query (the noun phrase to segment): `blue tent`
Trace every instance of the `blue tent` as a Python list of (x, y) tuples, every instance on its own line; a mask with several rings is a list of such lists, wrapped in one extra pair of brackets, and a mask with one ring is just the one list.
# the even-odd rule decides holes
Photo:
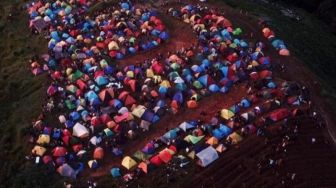
[(102, 76), (98, 76), (95, 80), (95, 82), (96, 82), (98, 86), (102, 86), (108, 84), (108, 79), (106, 77)]
[(209, 87), (209, 90), (212, 92), (217, 92), (221, 89), (215, 84), (211, 84)]
[(112, 74), (114, 73), (114, 68), (112, 66), (108, 65), (104, 68), (104, 69), (105, 74), (109, 74), (107, 75)]
[(227, 93), (229, 90), (229, 88), (225, 86), (223, 86), (220, 90), (221, 93)]
[(121, 149), (116, 147), (112, 149), (112, 153), (116, 156), (119, 157), (123, 155), (123, 153)]
[(212, 135), (219, 140), (223, 138), (224, 138), (224, 134), (218, 129), (215, 129), (212, 131)]
[(70, 120), (67, 120), (65, 123), (66, 128), (72, 128), (74, 126), (74, 122)]
[(159, 90), (159, 93), (163, 94), (167, 93), (168, 90), (169, 89), (163, 86), (160, 86), (158, 92)]
[(131, 47), (127, 50), (129, 50), (129, 52), (133, 54), (136, 53), (136, 49), (133, 47)]
[(281, 40), (277, 39), (272, 42), (272, 46), (275, 48), (280, 48), (280, 45), (284, 45), (284, 42)]
[(231, 128), (230, 128), (225, 125), (221, 124), (219, 130), (226, 136), (227, 136), (232, 133), (232, 132)]
[(112, 168), (111, 170), (111, 174), (113, 178), (116, 178), (121, 176), (121, 173), (119, 168)]
[(177, 130), (175, 129), (173, 129), (169, 131), (163, 135), (163, 137), (168, 139), (171, 140), (177, 138)]
[(85, 94), (85, 98), (86, 97), (88, 101), (91, 101), (97, 98), (98, 98), (98, 96), (95, 92), (91, 90), (92, 91), (90, 91)]
[(159, 36), (161, 32), (159, 30), (155, 29), (154, 28), (151, 32), (151, 35), (155, 36)]
[(76, 121), (80, 119), (80, 114), (77, 112), (75, 111), (70, 113), (70, 118), (72, 121)]
[(273, 82), (269, 82), (267, 85), (267, 87), (272, 89), (276, 88), (276, 84)]
[(187, 89), (187, 87), (185, 83), (177, 83), (175, 86), (176, 89), (180, 91), (183, 91)]
[(165, 100), (159, 100), (158, 102), (157, 100), (156, 106), (161, 107), (165, 107), (166, 105), (166, 104)]
[(240, 103), (243, 108), (247, 108), (250, 107), (251, 104), (249, 100), (245, 99), (243, 99)]
[(145, 110), (145, 111), (141, 117), (141, 119), (149, 122), (152, 122), (155, 114), (149, 110)]
[(180, 103), (180, 104), (183, 103), (183, 97), (182, 92), (179, 92), (175, 93), (175, 94), (173, 98), (173, 100), (174, 100)]
[(229, 68), (226, 66), (224, 66), (220, 68), (220, 70), (225, 78), (226, 77), (228, 76), (228, 72)]
[(169, 34), (166, 32), (161, 32), (161, 34), (159, 36), (160, 39), (164, 40), (168, 40), (169, 38)]

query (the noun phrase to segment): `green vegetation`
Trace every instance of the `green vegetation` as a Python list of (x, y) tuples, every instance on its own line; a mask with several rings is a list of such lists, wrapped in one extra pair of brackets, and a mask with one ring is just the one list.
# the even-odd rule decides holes
[[(28, 17), (25, 11), (20, 8), (24, 5), (24, 1), (2, 0), (0, 3), (0, 66), (0, 133), (0, 158), (2, 162), (0, 164), (0, 177), (1, 187), (30, 187), (47, 186), (51, 181), (56, 182), (52, 175), (48, 175), (40, 173), (42, 167), (29, 164), (26, 164), (25, 157), (29, 153), (28, 140), (30, 124), (39, 114), (45, 89), (43, 89), (46, 81), (46, 76), (34, 77), (30, 74), (28, 61), (31, 56), (45, 51), (46, 41), (41, 38), (38, 38), (30, 34), (28, 27)], [(12, 17), (7, 16), (12, 13)]]

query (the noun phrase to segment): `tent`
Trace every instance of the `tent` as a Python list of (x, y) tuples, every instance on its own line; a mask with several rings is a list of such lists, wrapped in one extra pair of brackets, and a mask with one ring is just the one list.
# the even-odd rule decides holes
[(234, 116), (234, 113), (231, 111), (227, 109), (222, 109), (221, 112), (221, 117), (227, 120), (228, 120)]
[(237, 144), (243, 140), (243, 139), (238, 133), (234, 132), (228, 136), (227, 139), (227, 140), (231, 140), (232, 144)]
[(62, 176), (71, 178), (75, 179), (77, 174), (76, 173), (74, 169), (69, 165), (66, 163), (64, 164), (59, 167), (58, 166), (57, 172)]
[(160, 151), (158, 155), (162, 162), (163, 161), (164, 163), (168, 163), (172, 158), (172, 154), (168, 151), (165, 149), (161, 151), (161, 153)]
[(285, 108), (281, 108), (281, 109), (276, 110), (270, 113), (269, 117), (272, 121), (276, 122), (281, 120), (289, 116), (290, 115), (289, 110)]
[(46, 148), (36, 145), (32, 150), (32, 154), (40, 156), (43, 156), (46, 151)]
[(61, 146), (56, 146), (58, 147), (55, 147), (52, 151), (54, 157), (63, 157), (67, 154), (67, 150), (66, 148)]
[(146, 155), (141, 151), (140, 150), (136, 151), (133, 155), (133, 157), (141, 161), (143, 161), (147, 159)]
[(98, 168), (98, 162), (95, 160), (92, 160), (88, 161), (88, 164), (89, 168), (94, 169)]
[(186, 132), (188, 129), (194, 128), (195, 127), (191, 124), (187, 122), (184, 122), (180, 124), (179, 127), (181, 129)]
[(37, 139), (36, 143), (44, 145), (42, 144), (49, 144), (50, 140), (50, 136), (45, 134), (41, 134), (40, 136), (39, 134), (38, 141)]
[(147, 174), (148, 172), (148, 164), (144, 162), (141, 162), (138, 166), (138, 168), (142, 170), (143, 172)]
[(215, 145), (219, 144), (218, 143), (218, 139), (216, 137), (212, 137), (210, 138), (205, 142), (210, 145), (212, 146)]
[(121, 173), (119, 168), (112, 168), (111, 171), (110, 171), (113, 178), (121, 177)]
[(135, 160), (128, 156), (124, 157), (121, 164), (122, 164), (122, 166), (129, 170), (135, 166), (137, 164)]
[(104, 151), (103, 148), (99, 147), (95, 148), (93, 155), (93, 158), (96, 159), (103, 159), (104, 155)]
[(212, 163), (214, 161), (219, 158), (217, 151), (211, 146), (208, 147), (195, 155), (199, 158), (199, 162), (200, 166), (205, 167)]
[(193, 144), (195, 144), (199, 142), (204, 136), (203, 134), (203, 136), (199, 136), (187, 135), (184, 139), (185, 141), (190, 142)]
[(80, 138), (84, 138), (89, 136), (89, 132), (87, 128), (81, 124), (80, 123), (76, 123), (73, 128), (73, 136), (79, 137)]

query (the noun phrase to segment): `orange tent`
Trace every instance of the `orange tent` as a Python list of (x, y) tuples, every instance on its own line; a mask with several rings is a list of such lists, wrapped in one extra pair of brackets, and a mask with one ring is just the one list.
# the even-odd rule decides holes
[(198, 105), (196, 101), (194, 100), (189, 100), (187, 103), (188, 108), (193, 109), (198, 107)]
[(148, 167), (147, 163), (143, 162), (141, 162), (138, 166), (138, 168), (142, 170), (143, 172), (147, 174), (148, 172)]
[(93, 158), (96, 159), (103, 159), (104, 155), (104, 151), (103, 148), (99, 147), (97, 147), (94, 151)]

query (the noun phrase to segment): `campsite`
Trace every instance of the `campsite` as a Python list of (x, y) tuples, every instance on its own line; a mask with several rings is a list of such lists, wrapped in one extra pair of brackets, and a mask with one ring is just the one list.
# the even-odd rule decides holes
[[(336, 37), (325, 28), (313, 27), (309, 39), (304, 40), (305, 34), (300, 35), (300, 46), (296, 38), (287, 33), (306, 24), (315, 24), (316, 20), (294, 20), (281, 14), (273, 14), (268, 6), (251, 2), (214, 1), (204, 2), (193, 1), (69, 0), (35, 0), (13, 3), (5, 1), (0, 4), (5, 13), (1, 18), (0, 29), (5, 43), (0, 46), (4, 52), (0, 54), (4, 59), (1, 84), (5, 88), (1, 93), (2, 124), (1, 159), (12, 162), (1, 164), (1, 180), (4, 186), (15, 187), (237, 187), (330, 187), (336, 186), (335, 163), (336, 158), (334, 102), (333, 62), (335, 46), (329, 45), (336, 41)], [(326, 34), (319, 40), (311, 39), (319, 35), (320, 30)], [(273, 18), (265, 22), (260, 12)], [(307, 56), (312, 51), (317, 54), (315, 60)], [(260, 15), (246, 7), (255, 6)], [(316, 49), (322, 46), (326, 51)], [(19, 28), (14, 24), (22, 24)]]

